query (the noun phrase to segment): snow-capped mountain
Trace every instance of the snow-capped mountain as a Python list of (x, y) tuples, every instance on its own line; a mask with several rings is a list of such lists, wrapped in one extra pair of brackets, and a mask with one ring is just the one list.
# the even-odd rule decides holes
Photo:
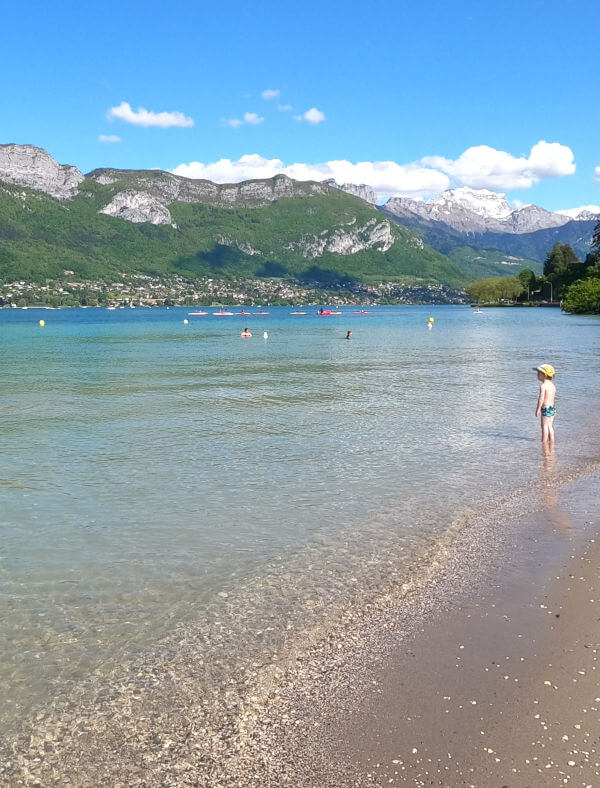
[(595, 215), (590, 212), (597, 206), (589, 206), (571, 211), (551, 212), (534, 205), (527, 205), (517, 209), (512, 209), (504, 194), (500, 194), (484, 189), (473, 189), (465, 187), (445, 191), (439, 197), (426, 201), (404, 197), (392, 198), (383, 206), (385, 211), (401, 221), (405, 219), (410, 221), (430, 225), (443, 224), (459, 232), (466, 234), (488, 232), (521, 234), (561, 226), (572, 220), (587, 220), (600, 217), (600, 207)]
[(587, 221), (597, 219), (600, 217), (600, 206), (594, 205), (588, 205), (577, 208), (557, 211), (558, 214), (567, 216), (571, 219), (579, 221)]
[(437, 198), (426, 201), (406, 197), (392, 198), (379, 209), (401, 224), (420, 230), (424, 242), (446, 255), (455, 247), (467, 247), (496, 250), (521, 258), (543, 262), (548, 252), (556, 242), (569, 244), (582, 260), (590, 252), (593, 230), (600, 218), (600, 208), (592, 206), (553, 213), (535, 205), (525, 205), (513, 210), (504, 195), (486, 190), (477, 190), (464, 187), (446, 191)]

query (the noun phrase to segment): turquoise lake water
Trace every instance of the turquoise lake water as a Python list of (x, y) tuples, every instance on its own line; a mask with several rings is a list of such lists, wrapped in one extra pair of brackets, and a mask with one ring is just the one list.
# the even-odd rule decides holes
[[(83, 681), (103, 682), (133, 661), (146, 659), (184, 632), (211, 661), (205, 681), (217, 684), (243, 653), (275, 648), (326, 617), (328, 608), (348, 604), (403, 573), (470, 508), (540, 476), (544, 468), (535, 413), (538, 384), (532, 367), (547, 361), (557, 367), (556, 461), (560, 469), (598, 458), (599, 415), (595, 406), (600, 380), (600, 319), (565, 315), (554, 309), (487, 309), (481, 314), (459, 307), (375, 307), (362, 316), (345, 306), (341, 316), (291, 315), (292, 308), (270, 308), (268, 315), (222, 317), (186, 315), (191, 309), (144, 309), (0, 310), (0, 696), (0, 730), (9, 734), (30, 715), (67, 697)], [(233, 639), (200, 637), (223, 620)], [(245, 324), (253, 331), (253, 339), (239, 338)]]

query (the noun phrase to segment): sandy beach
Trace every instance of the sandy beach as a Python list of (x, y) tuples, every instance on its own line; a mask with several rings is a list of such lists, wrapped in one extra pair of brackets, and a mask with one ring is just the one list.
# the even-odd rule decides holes
[(275, 770), (271, 782), (302, 786), (381, 785), (495, 786), (598, 785), (600, 781), (600, 687), (597, 670), (600, 641), (600, 544), (597, 508), (598, 474), (564, 487), (555, 497), (552, 489), (543, 509), (507, 524), (492, 561), (480, 563), (472, 551), (464, 554), (474, 582), (466, 584), (464, 571), (451, 570), (430, 595), (398, 619), (393, 612), (369, 623), (360, 635), (360, 647), (311, 687), (298, 684), (286, 699), (296, 719), (282, 734), (287, 752), (285, 778)]
[(541, 786), (561, 783), (587, 787), (599, 784), (600, 688), (596, 671), (600, 637), (598, 599), (600, 592), (600, 520), (597, 513), (598, 472), (587, 469), (559, 482), (555, 472), (535, 486), (531, 496), (516, 495), (506, 505), (462, 530), (448, 548), (432, 581), (399, 600), (385, 600), (348, 627), (333, 629), (327, 641), (301, 652), (293, 666), (259, 671), (244, 700), (225, 702), (220, 732), (207, 728), (206, 714), (193, 698), (193, 675), (176, 685), (166, 665), (143, 690), (117, 691), (88, 710), (91, 714), (41, 720), (35, 732), (2, 766), (3, 785), (217, 786), (382, 786), (395, 784), (453, 786)]

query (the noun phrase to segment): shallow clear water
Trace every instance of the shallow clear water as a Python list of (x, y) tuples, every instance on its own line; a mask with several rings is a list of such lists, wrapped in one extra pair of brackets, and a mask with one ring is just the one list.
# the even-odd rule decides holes
[[(0, 693), (6, 700), (0, 719), (3, 729), (62, 695), (91, 673), (105, 675), (183, 632), (206, 632), (210, 622), (226, 616), (237, 624), (235, 645), (220, 641), (219, 659), (234, 665), (241, 646), (279, 645), (286, 629), (312, 626), (329, 604), (344, 603), (384, 581), (387, 573), (408, 573), (412, 561), (467, 509), (544, 472), (534, 411), (538, 385), (532, 366), (548, 361), (558, 369), (557, 461), (561, 468), (598, 455), (598, 415), (593, 408), (600, 378), (600, 319), (568, 316), (554, 309), (488, 309), (481, 315), (466, 307), (388, 307), (357, 316), (349, 307), (336, 317), (292, 316), (290, 308), (270, 308), (268, 316), (236, 317), (190, 316), (186, 327), (187, 309), (88, 310), (0, 310), (0, 432)], [(238, 337), (245, 324), (252, 328), (252, 340)]]

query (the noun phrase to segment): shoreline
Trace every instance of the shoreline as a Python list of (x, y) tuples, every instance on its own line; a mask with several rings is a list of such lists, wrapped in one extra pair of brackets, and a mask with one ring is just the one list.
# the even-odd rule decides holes
[[(451, 753), (446, 736), (424, 743), (446, 709), (441, 689), (428, 703), (422, 702), (431, 688), (430, 674), (452, 687), (458, 656), (464, 665), (467, 651), (456, 651), (456, 637), (462, 630), (476, 660), (493, 639), (472, 629), (481, 604), (496, 594), (495, 608), (487, 608), (482, 626), (493, 619), (492, 611), (502, 609), (501, 625), (506, 619), (505, 605), (511, 600), (518, 608), (528, 597), (525, 581), (548, 582), (566, 556), (588, 546), (586, 531), (590, 529), (572, 509), (570, 489), (584, 490), (583, 500), (592, 500), (599, 473), (595, 463), (591, 472), (567, 474), (556, 501), (555, 477), (543, 480), (525, 503), (516, 494), (502, 511), (463, 529), (445, 550), (445, 561), (426, 588), (408, 589), (405, 597), (366, 607), (364, 616), (351, 620), (347, 627), (333, 627), (326, 638), (298, 653), (295, 662), (259, 664), (243, 698), (226, 687), (214, 717), (222, 724), (218, 730), (200, 704), (196, 688), (201, 666), (181, 676), (167, 655), (146, 672), (117, 686), (106, 686), (103, 696), (83, 709), (46, 717), (0, 773), (10, 777), (10, 785), (63, 785), (66, 777), (78, 785), (113, 785), (120, 775), (126, 785), (225, 785), (358, 786), (418, 780), (423, 761), (417, 753), (434, 752), (438, 744)], [(422, 730), (415, 754), (391, 746), (399, 735), (401, 742), (414, 740), (417, 718)], [(486, 682), (469, 689), (477, 712), (486, 707)], [(534, 515), (533, 498), (546, 505), (546, 516)], [(409, 698), (418, 711), (398, 713)], [(527, 682), (522, 678), (514, 684), (521, 692)], [(464, 737), (464, 724), (458, 720), (460, 742)], [(85, 687), (80, 688), (79, 698), (85, 702)], [(445, 694), (456, 698), (457, 688)]]
[(596, 514), (595, 492), (599, 480), (597, 472), (567, 485), (555, 499), (551, 494), (545, 509), (508, 523), (506, 542), (478, 575), (457, 585), (452, 571), (433, 589), (431, 596), (369, 622), (360, 638), (360, 646), (335, 666), (335, 646), (321, 656), (322, 679), (305, 676), (289, 690), (282, 705), (295, 715), (294, 725), (275, 723), (264, 737), (277, 756), (267, 773), (273, 785), (352, 787), (395, 784), (457, 786), (538, 786), (558, 783), (588, 786), (598, 783), (600, 764), (597, 743), (600, 720), (600, 688), (597, 671), (600, 637), (597, 608), (600, 591), (600, 517)]

